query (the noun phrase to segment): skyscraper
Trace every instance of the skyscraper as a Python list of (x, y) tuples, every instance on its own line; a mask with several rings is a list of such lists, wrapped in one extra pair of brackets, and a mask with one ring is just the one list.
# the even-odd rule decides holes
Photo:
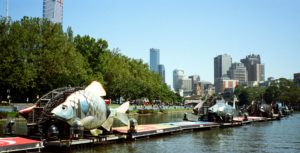
[(248, 72), (248, 81), (252, 82), (257, 81), (257, 82), (264, 81), (265, 79), (265, 75), (264, 64), (261, 64), (261, 62), (260, 55), (256, 55), (252, 54), (253, 55), (247, 55), (245, 59), (241, 59), (241, 61), (245, 66)]
[(165, 69), (164, 65), (160, 64), (158, 66), (158, 70), (159, 74), (162, 78), (162, 80), (165, 84)]
[(232, 61), (232, 59), (230, 55), (226, 54), (222, 55), (218, 55), (218, 56), (214, 58), (214, 80), (215, 86), (217, 82), (218, 84), (218, 81), (217, 80), (224, 76), (225, 77), (227, 76), (227, 72), (229, 69), (231, 65)]
[[(200, 86), (201, 89), (200, 79), (200, 76), (198, 75), (192, 75), (187, 78), (191, 79), (192, 83), (191, 81), (192, 89), (192, 90), (194, 94), (199, 92), (196, 91), (198, 90), (196, 89)], [(196, 95), (198, 95), (197, 93)]]
[(200, 76), (198, 75), (192, 75), (187, 78), (189, 78), (193, 81), (192, 82), (193, 85), (198, 83), (199, 81), (200, 83)]
[(175, 69), (173, 72), (173, 87), (176, 92), (179, 92), (179, 89), (181, 89), (181, 81), (184, 77), (184, 71), (179, 69)]
[(239, 84), (246, 85), (247, 85), (248, 77), (248, 73), (246, 68), (243, 63), (233, 63), (228, 71), (228, 75), (230, 79), (237, 80), (239, 80)]
[(151, 48), (150, 51), (150, 69), (155, 72), (159, 73), (158, 68), (159, 63), (160, 65), (160, 51), (159, 49)]
[(179, 80), (179, 84), (182, 86), (179, 88), (183, 90), (183, 95), (180, 96), (191, 96), (193, 94), (193, 90), (192, 79), (190, 78), (183, 78)]
[(43, 18), (47, 18), (50, 21), (54, 23), (62, 23), (63, 17), (63, 0), (43, 0)]

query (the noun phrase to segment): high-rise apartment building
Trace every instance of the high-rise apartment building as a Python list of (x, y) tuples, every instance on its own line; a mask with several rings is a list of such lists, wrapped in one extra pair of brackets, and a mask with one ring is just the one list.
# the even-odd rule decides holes
[(254, 81), (258, 82), (266, 80), (265, 79), (265, 73), (264, 64), (261, 64), (261, 62), (260, 55), (256, 55), (252, 54), (253, 55), (247, 55), (245, 59), (241, 59), (241, 61), (245, 66), (248, 72), (248, 81), (250, 82), (254, 82)]
[(221, 88), (222, 84), (220, 84), (223, 77), (228, 78), (228, 71), (231, 66), (232, 60), (231, 56), (227, 54), (222, 54), (224, 55), (218, 55), (218, 56), (214, 58), (214, 79), (215, 89), (216, 93), (220, 93), (221, 92)]
[(47, 18), (50, 21), (54, 23), (62, 23), (63, 19), (63, 0), (43, 0), (43, 18)]
[(158, 68), (158, 67), (160, 63), (160, 51), (159, 49), (151, 48), (150, 51), (150, 69), (155, 72), (159, 73)]
[(243, 85), (247, 85), (248, 77), (248, 73), (246, 68), (243, 63), (233, 63), (228, 71), (228, 75), (230, 79), (237, 80), (239, 80), (239, 84)]
[(165, 69), (164, 65), (160, 64), (158, 66), (158, 70), (159, 74), (162, 78), (162, 80), (165, 84)]

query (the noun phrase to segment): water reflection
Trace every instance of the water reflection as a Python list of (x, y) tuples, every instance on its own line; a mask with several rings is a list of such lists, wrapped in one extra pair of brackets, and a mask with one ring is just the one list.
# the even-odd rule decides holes
[(9, 118), (6, 120), (1, 120), (0, 123), (0, 137), (4, 135), (6, 126), (10, 120), (14, 120), (15, 122), (12, 129), (13, 130), (15, 134), (20, 135), (25, 135), (27, 133), (26, 120), (22, 119), (14, 118)]
[[(183, 152), (268, 152), (299, 152), (300, 148), (300, 113), (296, 113), (279, 121), (253, 123), (253, 124), (240, 127), (220, 129), (218, 128), (210, 130), (201, 131), (187, 132), (171, 135), (149, 138), (151, 139), (143, 139), (135, 141), (120, 143), (102, 145), (93, 147), (77, 148), (65, 151), (68, 153), (95, 153), (102, 152), (137, 153), (142, 152), (153, 153), (162, 152), (166, 153)], [(141, 124), (160, 123), (181, 121), (184, 113), (174, 113), (172, 114), (145, 115), (141, 116), (135, 115), (130, 117), (137, 119), (138, 123)], [(21, 126), (26, 124), (24, 122), (20, 122), (18, 128), (23, 129)], [(55, 151), (48, 151), (44, 150), (43, 152), (57, 152)]]

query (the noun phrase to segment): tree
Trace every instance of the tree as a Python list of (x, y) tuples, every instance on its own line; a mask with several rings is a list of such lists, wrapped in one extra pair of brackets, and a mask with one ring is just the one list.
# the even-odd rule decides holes
[(247, 105), (251, 104), (252, 101), (261, 101), (263, 100), (262, 96), (263, 97), (265, 90), (264, 88), (258, 87), (248, 87), (238, 86), (235, 90), (235, 94), (239, 99), (241, 107), (243, 105)]
[(19, 21), (5, 23), (4, 19), (1, 19), (0, 24), (0, 30), (1, 34), (0, 41), (1, 44), (0, 49), (1, 59), (0, 69), (2, 73), (0, 75), (0, 80), (2, 88), (0, 93), (4, 93), (8, 89), (12, 90), (13, 97), (16, 97), (20, 99), (24, 96), (34, 97), (37, 94), (42, 94), (56, 88), (71, 85), (81, 85), (87, 77), (82, 56), (77, 52), (75, 50), (72, 43), (68, 39), (62, 29), (61, 24), (54, 24), (45, 19), (24, 17)]
[(41, 95), (55, 88), (67, 86), (80, 86), (88, 84), (93, 80), (102, 82), (110, 98), (115, 98), (123, 97), (128, 100), (146, 97), (152, 100), (157, 100), (170, 101), (178, 98), (162, 81), (161, 77), (157, 73), (150, 71), (149, 66), (140, 60), (132, 59), (120, 54), (118, 49), (109, 50), (107, 41), (100, 39), (96, 39), (89, 36), (81, 36), (77, 35), (74, 39), (72, 30), (69, 26), (65, 34), (61, 25), (52, 23), (46, 19), (23, 17), (20, 21), (6, 22), (3, 17), (0, 21), (0, 72), (0, 76), (1, 94), (5, 93), (7, 89), (12, 89), (15, 97), (24, 98), (24, 96), (34, 97), (36, 94)]

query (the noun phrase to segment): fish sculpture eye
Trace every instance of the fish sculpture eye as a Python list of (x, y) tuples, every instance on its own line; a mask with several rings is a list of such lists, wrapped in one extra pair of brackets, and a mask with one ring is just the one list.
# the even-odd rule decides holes
[(67, 109), (67, 105), (62, 105), (62, 109), (65, 110)]

